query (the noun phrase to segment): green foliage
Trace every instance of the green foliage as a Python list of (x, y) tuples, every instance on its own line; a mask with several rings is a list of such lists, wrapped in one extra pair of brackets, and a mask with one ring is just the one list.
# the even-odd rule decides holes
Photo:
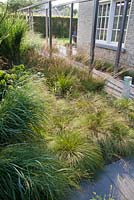
[(71, 74), (65, 75), (66, 74), (61, 74), (57, 76), (57, 80), (55, 82), (55, 86), (54, 90), (56, 94), (63, 97), (68, 94), (71, 93), (71, 89), (72, 90), (76, 80), (75, 77), (71, 76)]
[(88, 54), (84, 52), (79, 50), (79, 52), (75, 55), (73, 57), (74, 60), (83, 64), (89, 66), (90, 61), (89, 56)]
[(76, 168), (75, 169), (75, 171), (78, 171), (80, 177), (81, 176), (90, 176), (91, 174), (95, 174), (97, 170), (101, 168), (102, 166), (103, 160), (102, 162), (102, 157), (101, 153), (99, 149), (96, 145), (91, 142), (88, 142), (87, 139), (78, 133), (63, 133), (59, 135), (58, 135), (53, 138), (49, 144), (49, 148), (55, 153), (56, 153), (59, 159), (60, 160), (65, 162), (68, 166)]
[(26, 72), (24, 65), (18, 65), (20, 66), (15, 66), (11, 69), (7, 71), (1, 70), (0, 71), (0, 99), (1, 101), (4, 97), (7, 91), (13, 87), (19, 82), (24, 81), (28, 76), (29, 75), (28, 72)]
[(112, 189), (113, 191), (112, 186), (110, 186), (110, 190), (108, 195), (104, 195), (103, 197), (99, 195), (96, 194), (96, 192), (94, 192), (93, 197), (89, 200), (115, 200), (115, 198), (114, 198), (112, 193), (114, 192), (112, 191)]
[(95, 59), (94, 65), (96, 69), (101, 71), (108, 72), (113, 72), (113, 64), (107, 61), (100, 59), (96, 60)]
[(67, 194), (70, 190), (70, 185), (73, 185), (72, 170), (66, 167), (47, 151), (44, 145), (34, 144), (33, 145), (29, 144), (19, 144), (17, 145), (13, 145), (2, 150), (0, 154), (0, 175), (1, 173), (0, 180), (0, 199), (10, 200), (8, 199), (17, 200), (15, 199), (25, 200), (31, 200), (29, 199), (36, 200), (58, 200), (65, 199)]
[(27, 29), (26, 21), (21, 18), (16, 17), (18, 16), (11, 16), (9, 17), (5, 17), (7, 18), (3, 20), (0, 27), (0, 39), (4, 34), (4, 36), (6, 35), (8, 36), (4, 38), (0, 44), (0, 56), (5, 58), (8, 59), (8, 65), (11, 66), (14, 64), (19, 64), (20, 60), (20, 48), (22, 40)]
[(20, 50), (21, 50), (22, 57), (23, 55), (26, 56), (25, 53), (26, 55), (29, 50), (33, 50), (40, 51), (43, 46), (45, 43), (45, 41), (40, 34), (28, 32), (26, 32), (25, 36), (22, 41)]
[(19, 9), (30, 5), (34, 3), (35, 2), (37, 1), (33, 0), (8, 0), (8, 8), (10, 12), (15, 12)]
[(128, 118), (130, 126), (130, 127), (134, 128), (134, 102), (133, 100), (123, 99), (118, 99), (120, 100), (115, 100), (114, 102), (114, 106), (121, 112), (123, 112), (127, 120)]
[(105, 82), (103, 80), (99, 79), (95, 79), (91, 77), (86, 78), (88, 79), (82, 79), (81, 82), (82, 85), (84, 90), (86, 91), (93, 92), (97, 92), (102, 91), (105, 85)]
[(29, 138), (33, 138), (37, 134), (39, 138), (39, 134), (41, 129), (44, 125), (45, 121), (45, 115), (46, 111), (45, 110), (45, 106), (43, 97), (38, 89), (35, 84), (29, 80), (28, 79), (29, 83), (25, 83), (24, 86), (20, 86), (10, 89), (7, 93), (4, 99), (1, 103), (0, 108), (0, 142), (1, 144), (6, 143), (14, 143), (17, 141), (21, 142), (25, 140), (23, 139)]
[[(88, 75), (85, 71), (73, 66), (74, 65), (69, 64), (65, 59), (54, 57), (50, 59), (48, 58), (44, 58), (40, 57), (36, 59), (38, 59), (38, 64), (36, 63), (33, 63), (33, 59), (31, 64), (30, 62), (30, 64), (36, 72), (37, 70), (44, 74), (45, 78), (46, 76), (46, 81), (49, 87), (54, 91), (61, 96), (66, 96), (66, 94), (74, 95), (75, 96), (79, 96), (80, 92), (84, 92), (85, 93), (90, 91), (91, 92), (95, 92), (102, 91), (104, 87), (104, 81), (102, 80), (98, 80)], [(37, 62), (37, 60), (35, 61), (36, 62)]]

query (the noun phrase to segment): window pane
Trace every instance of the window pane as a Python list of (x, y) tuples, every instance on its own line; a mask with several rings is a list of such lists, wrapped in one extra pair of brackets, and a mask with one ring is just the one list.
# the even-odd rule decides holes
[(107, 16), (106, 20), (106, 24), (105, 28), (108, 28), (108, 22), (109, 18)]
[(118, 17), (114, 17), (114, 20), (113, 29), (117, 29), (117, 25)]
[(117, 35), (115, 39), (116, 39), (116, 43), (117, 42), (119, 41), (120, 31), (117, 31)]
[(103, 16), (106, 16), (106, 11), (107, 5), (104, 5), (103, 8)]
[(104, 32), (105, 31), (101, 30), (100, 35), (100, 40), (103, 40), (103, 36)]
[(104, 40), (106, 40), (107, 33), (107, 29), (104, 33)]
[(124, 9), (124, 3), (122, 3), (121, 8), (120, 15), (123, 15)]
[(122, 16), (119, 17), (118, 25), (117, 29), (120, 29), (121, 28), (122, 20)]
[(100, 5), (99, 8), (99, 16), (103, 15), (102, 14), (102, 5)]
[(115, 15), (119, 15), (120, 3), (116, 3)]
[(105, 22), (105, 17), (103, 17), (102, 20), (101, 28), (104, 28)]
[(100, 26), (101, 20), (100, 16), (98, 19), (97, 28), (101, 27)]
[(112, 41), (115, 42), (116, 31), (112, 31)]
[(110, 4), (108, 4), (107, 7), (107, 16), (109, 16), (110, 6)]

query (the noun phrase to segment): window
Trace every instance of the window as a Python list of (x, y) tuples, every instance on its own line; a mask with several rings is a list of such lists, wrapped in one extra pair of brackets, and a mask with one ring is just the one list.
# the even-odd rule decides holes
[(100, 5), (99, 8), (98, 18), (97, 31), (97, 39), (99, 40), (103, 40), (105, 41), (106, 39), (108, 27), (109, 16), (110, 4), (110, 3), (108, 4)]
[[(97, 35), (96, 37), (97, 41), (105, 43), (117, 44), (119, 37), (121, 25), (124, 8), (124, 1), (116, 1), (114, 0), (110, 3), (103, 3), (100, 5), (99, 6), (98, 16), (97, 29)], [(127, 28), (129, 14), (130, 8), (130, 2), (129, 5), (127, 13), (127, 17), (125, 27), (125, 32), (124, 36), (123, 43), (125, 43), (125, 39)]]

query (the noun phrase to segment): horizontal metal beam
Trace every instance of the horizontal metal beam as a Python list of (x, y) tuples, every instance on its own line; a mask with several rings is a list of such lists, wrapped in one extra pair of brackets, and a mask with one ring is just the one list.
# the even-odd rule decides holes
[[(73, 3), (75, 4), (78, 3), (82, 3), (92, 1), (94, 0), (74, 0), (66, 3), (60, 3), (56, 5), (52, 5), (52, 8), (57, 8), (57, 7), (69, 5)], [(18, 11), (22, 11), (30, 9), (35, 8), (39, 6), (44, 5), (49, 3), (49, 1), (45, 1), (47, 2), (44, 2), (36, 4), (31, 5), (20, 9), (18, 9)], [(56, 0), (51, 0), (51, 2), (56, 2)], [(45, 10), (48, 8), (45, 8), (41, 10)]]
[(17, 10), (18, 11), (22, 11), (26, 10), (37, 7), (43, 5), (47, 4), (51, 1), (52, 2), (57, 0), (48, 0), (40, 3), (30, 5)]

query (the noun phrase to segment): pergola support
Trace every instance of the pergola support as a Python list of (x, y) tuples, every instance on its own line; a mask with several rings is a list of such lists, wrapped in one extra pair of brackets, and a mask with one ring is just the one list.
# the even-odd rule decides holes
[(52, 4), (50, 0), (49, 2), (49, 44), (50, 58), (52, 55)]
[(46, 42), (48, 46), (48, 9), (46, 9), (46, 16), (45, 20), (46, 28)]
[(118, 72), (120, 60), (122, 47), (123, 40), (125, 27), (126, 20), (128, 7), (129, 3), (129, 0), (125, 0), (124, 4), (124, 8), (122, 20), (120, 32), (118, 45), (117, 50), (115, 62), (114, 70), (114, 74), (115, 76)]
[(69, 43), (71, 47), (72, 45), (72, 37), (73, 29), (72, 31), (73, 27), (73, 15), (74, 5), (75, 4), (71, 3), (70, 14), (70, 22), (69, 35)]
[(90, 68), (93, 64), (94, 62), (94, 58), (95, 52), (94, 54), (95, 48), (96, 34), (97, 24), (98, 12), (99, 4), (99, 0), (94, 0), (94, 6), (93, 13), (93, 17), (92, 32), (91, 36), (90, 51), (90, 66), (91, 64)]

